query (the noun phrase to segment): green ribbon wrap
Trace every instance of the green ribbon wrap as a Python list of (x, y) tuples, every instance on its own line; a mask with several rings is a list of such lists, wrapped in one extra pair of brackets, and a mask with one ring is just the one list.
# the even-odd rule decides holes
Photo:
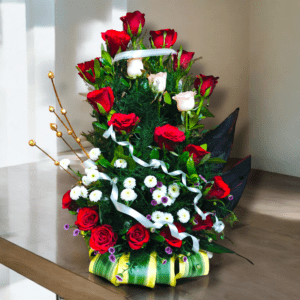
[[(206, 252), (201, 250), (197, 253), (188, 256), (186, 262), (183, 261), (183, 255), (175, 256), (176, 255), (170, 256), (165, 264), (162, 264), (161, 259), (157, 259), (157, 253), (153, 252), (150, 254), (141, 254), (138, 252), (134, 252), (124, 253), (113, 262), (109, 261), (109, 253), (93, 255), (94, 250), (90, 249), (90, 261), (89, 272), (105, 278), (116, 286), (123, 284), (133, 284), (146, 286), (154, 289), (155, 284), (165, 284), (175, 287), (177, 279), (191, 277), (203, 276), (208, 274), (209, 270), (209, 260)], [(116, 277), (117, 274), (123, 279), (120, 282)], [(175, 270), (178, 271), (175, 275)]]

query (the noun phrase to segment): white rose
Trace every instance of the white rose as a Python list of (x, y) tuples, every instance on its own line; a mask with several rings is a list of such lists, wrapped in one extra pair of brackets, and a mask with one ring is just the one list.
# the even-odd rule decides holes
[(196, 92), (190, 91), (186, 91), (188, 92), (179, 93), (171, 98), (177, 101), (177, 106), (178, 110), (182, 112), (191, 110), (193, 109), (195, 105), (195, 101), (194, 97), (196, 94)]
[(142, 58), (132, 58), (127, 60), (127, 73), (129, 77), (134, 78), (135, 78), (142, 75), (142, 71), (140, 70), (144, 70), (143, 61), (142, 63)]
[(165, 91), (166, 87), (167, 73), (165, 72), (160, 72), (156, 74), (153, 74), (149, 75), (148, 79), (149, 83), (149, 85), (154, 92), (157, 92), (162, 93)]

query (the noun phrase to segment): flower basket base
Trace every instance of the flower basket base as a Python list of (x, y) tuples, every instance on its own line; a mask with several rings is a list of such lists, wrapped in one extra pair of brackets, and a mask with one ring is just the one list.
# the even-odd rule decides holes
[(90, 261), (89, 272), (105, 278), (116, 286), (123, 284), (133, 284), (146, 286), (154, 289), (156, 283), (169, 285), (175, 287), (177, 279), (184, 278), (202, 276), (209, 274), (209, 260), (206, 252), (200, 250), (199, 252), (188, 256), (185, 262), (183, 260), (183, 255), (175, 259), (175, 255), (168, 258), (163, 265), (162, 260), (157, 258), (157, 253), (153, 252), (150, 254), (143, 254), (132, 252), (124, 253), (112, 263), (109, 258), (109, 253), (93, 255), (94, 250), (90, 250)]

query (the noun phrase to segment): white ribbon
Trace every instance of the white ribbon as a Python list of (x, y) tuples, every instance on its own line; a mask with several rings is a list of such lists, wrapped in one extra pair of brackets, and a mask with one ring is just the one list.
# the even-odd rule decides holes
[(120, 60), (134, 58), (146, 57), (153, 56), (157, 56), (173, 54), (177, 54), (177, 52), (175, 50), (171, 49), (167, 49), (163, 48), (165, 49), (153, 49), (139, 50), (135, 50), (122, 52), (114, 56), (113, 63)]

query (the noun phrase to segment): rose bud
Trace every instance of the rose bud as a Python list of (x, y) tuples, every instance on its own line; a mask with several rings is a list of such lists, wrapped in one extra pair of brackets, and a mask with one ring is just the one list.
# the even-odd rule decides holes
[[(188, 52), (184, 50), (183, 50), (181, 55), (180, 58), (180, 69), (182, 69), (184, 70), (188, 68), (189, 64), (191, 61), (194, 55), (194, 52)], [(178, 66), (178, 56), (179, 50), (177, 50), (177, 54), (175, 55), (173, 55), (174, 62), (173, 63), (173, 67), (174, 71), (176, 71)]]
[(126, 50), (127, 46), (131, 39), (129, 35), (125, 32), (123, 31), (109, 30), (104, 33), (101, 33), (102, 37), (104, 41), (107, 41), (109, 49), (110, 54), (113, 58), (121, 46), (121, 50), (124, 51)]
[(75, 202), (77, 201), (72, 200), (70, 196), (70, 194), (71, 190), (70, 190), (68, 191), (64, 194), (64, 195), (62, 199), (62, 207), (63, 209), (67, 209), (71, 211), (76, 211), (79, 207), (77, 203)]
[(211, 187), (209, 191), (206, 196), (206, 199), (210, 199), (215, 198), (220, 199), (224, 198), (230, 194), (230, 189), (228, 185), (224, 182), (221, 176), (214, 176), (213, 180), (214, 182), (212, 186), (210, 184), (205, 187), (207, 188)]
[(136, 12), (130, 13), (130, 12), (126, 14), (127, 15), (120, 18), (120, 19), (123, 23), (123, 27), (125, 32), (127, 32), (130, 36), (130, 32), (132, 36), (139, 36), (141, 32), (141, 30), (144, 26), (145, 22), (145, 18), (144, 17), (145, 15), (138, 11), (134, 11)]
[[(169, 48), (174, 45), (177, 39), (177, 32), (176, 32), (172, 29), (161, 29), (163, 30), (154, 31), (150, 31), (150, 41), (152, 45), (153, 46), (157, 48)], [(165, 34), (165, 38), (164, 36)]]
[(167, 124), (161, 127), (156, 127), (154, 133), (154, 139), (155, 141), (162, 150), (164, 146), (165, 148), (170, 151), (174, 151), (174, 150), (178, 145), (179, 143), (184, 141), (185, 139), (185, 134), (177, 128), (168, 124)]
[(98, 90), (95, 90), (87, 94), (87, 99), (88, 101), (94, 108), (99, 114), (101, 114), (97, 105), (98, 102), (103, 107), (107, 114), (110, 110), (111, 110), (114, 102), (114, 95), (112, 89), (109, 87), (105, 87)]
[[(162, 235), (165, 239), (165, 240), (169, 245), (173, 247), (180, 248), (182, 245), (182, 240), (180, 240), (172, 236), (171, 232), (169, 227), (165, 227), (160, 231), (160, 235)], [(185, 227), (179, 223), (178, 222), (174, 222), (174, 224), (176, 227), (179, 233), (184, 232), (186, 231)]]
[[(212, 93), (215, 87), (218, 82), (219, 77), (210, 76), (206, 76), (202, 74), (195, 76), (197, 77), (194, 83), (194, 85), (197, 91), (199, 90), (199, 87), (201, 83), (200, 94), (202, 96), (209, 97)], [(200, 77), (202, 80), (202, 85), (201, 82)], [(210, 90), (210, 91), (207, 90), (211, 89)]]
[(166, 87), (167, 73), (165, 72), (158, 72), (160, 73), (148, 75), (150, 76), (148, 77), (149, 85), (151, 88), (153, 92), (163, 93), (165, 91)]
[(190, 144), (184, 148), (183, 151), (184, 152), (188, 152), (190, 157), (192, 155), (193, 155), (193, 159), (196, 165), (198, 165), (204, 157), (206, 155), (210, 153), (211, 152), (208, 152), (201, 147), (196, 145)]
[[(82, 71), (77, 74), (84, 79), (84, 76), (88, 79), (90, 82), (95, 83), (95, 77), (94, 64), (94, 60), (93, 60), (82, 63), (80, 63), (76, 66)], [(90, 69), (93, 74), (92, 76), (89, 72), (88, 72)], [(99, 60), (100, 59), (98, 58), (100, 57), (94, 58)], [(99, 61), (100, 65), (101, 67), (101, 62)], [(83, 73), (84, 75), (83, 77)]]
[(127, 73), (129, 77), (134, 78), (135, 78), (142, 75), (142, 70), (144, 70), (143, 61), (142, 63), (142, 58), (132, 58), (127, 60)]
[(179, 93), (171, 98), (177, 101), (177, 107), (180, 112), (188, 111), (194, 108), (195, 104), (195, 100), (194, 97), (196, 94), (196, 92), (190, 91), (186, 91), (188, 92)]

